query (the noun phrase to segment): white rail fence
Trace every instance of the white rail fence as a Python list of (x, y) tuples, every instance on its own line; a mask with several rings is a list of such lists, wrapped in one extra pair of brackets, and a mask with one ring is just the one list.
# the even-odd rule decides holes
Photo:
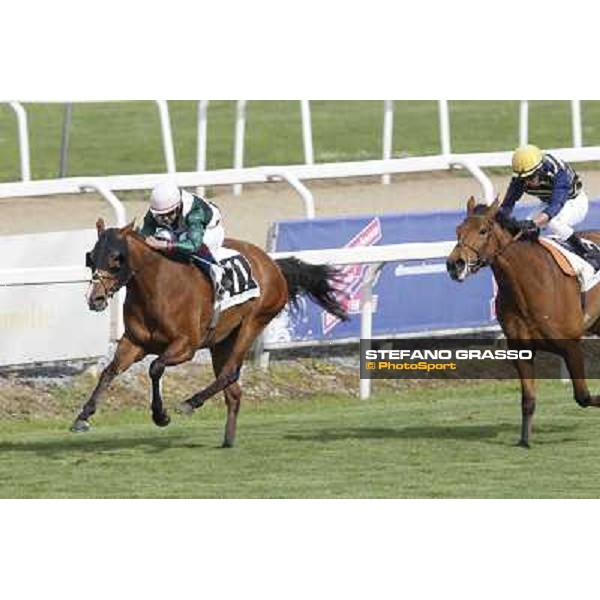
[[(492, 152), (488, 153), (456, 154), (369, 161), (245, 168), (241, 169), (225, 169), (210, 171), (177, 173), (170, 175), (180, 186), (201, 188), (211, 186), (284, 181), (296, 191), (302, 203), (305, 218), (312, 219), (315, 215), (315, 201), (313, 195), (303, 182), (307, 180), (371, 176), (382, 176), (389, 174), (440, 171), (455, 169), (464, 169), (476, 179), (481, 189), (482, 198), (490, 204), (496, 193), (492, 182), (482, 169), (492, 167), (505, 167), (510, 165), (512, 152)], [(38, 196), (57, 194), (77, 194), (94, 187), (107, 198), (115, 190), (146, 190), (157, 184), (165, 175), (155, 174), (95, 177), (79, 177), (21, 182), (0, 183), (0, 198)], [(570, 162), (600, 161), (600, 147), (548, 149), (554, 154)]]
[[(26, 182), (31, 179), (28, 119), (26, 109), (21, 102), (12, 101), (9, 105), (15, 113), (17, 119), (21, 172), (21, 180)], [(174, 143), (167, 100), (155, 100), (158, 109), (166, 172), (175, 174), (176, 170)], [(205, 171), (207, 162), (207, 142), (209, 110), (209, 101), (202, 100), (198, 102), (197, 121), (197, 145), (196, 168), (199, 173)], [(243, 168), (248, 100), (239, 100), (236, 104), (233, 168), (238, 170)], [(300, 109), (304, 155), (304, 164), (309, 166), (314, 164), (314, 154), (310, 100), (300, 100)], [(451, 144), (450, 106), (448, 100), (438, 100), (438, 115), (440, 142), (440, 156), (446, 158), (452, 153)], [(394, 101), (386, 99), (383, 103), (382, 160), (392, 159), (394, 111)], [(571, 124), (574, 148), (582, 148), (582, 109), (580, 100), (571, 100)], [(520, 100), (518, 142), (525, 145), (529, 138), (529, 100)], [(62, 128), (61, 165), (66, 164), (69, 129), (71, 123), (70, 112), (66, 111)], [(234, 193), (241, 194), (242, 182), (235, 182)], [(390, 182), (390, 173), (384, 173), (381, 181), (385, 184)], [(72, 106), (72, 102), (66, 101), (65, 106)]]

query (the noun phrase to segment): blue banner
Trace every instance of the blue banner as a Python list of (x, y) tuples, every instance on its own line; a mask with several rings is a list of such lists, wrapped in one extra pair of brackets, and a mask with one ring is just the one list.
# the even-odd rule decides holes
[[(486, 269), (459, 284), (450, 279), (445, 269), (445, 259), (389, 263), (381, 270), (373, 288), (374, 304), (373, 331), (375, 336), (430, 332), (496, 326), (493, 302), (495, 291), (491, 269)], [(272, 252), (398, 244), (402, 243), (447, 241), (456, 239), (456, 227), (465, 218), (465, 211), (446, 211), (439, 212), (306, 220), (283, 221), (275, 224)], [(271, 341), (293, 342), (315, 340), (335, 340), (360, 337), (360, 288), (367, 270), (367, 265), (352, 265), (341, 268), (348, 296), (348, 311), (353, 318), (347, 323), (341, 322), (310, 302), (303, 300), (298, 313), (286, 313), (279, 325), (279, 331)], [(590, 202), (590, 210), (584, 224), (586, 229), (600, 229), (600, 201)], [(517, 207), (516, 218), (525, 218), (534, 208), (530, 204)]]

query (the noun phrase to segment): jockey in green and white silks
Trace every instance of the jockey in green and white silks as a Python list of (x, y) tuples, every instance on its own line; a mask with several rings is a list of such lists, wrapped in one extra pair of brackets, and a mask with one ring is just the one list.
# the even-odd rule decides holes
[(215, 255), (223, 243), (225, 235), (220, 210), (216, 205), (198, 196), (181, 189), (173, 181), (166, 181), (159, 184), (152, 190), (150, 198), (150, 207), (138, 232), (145, 237), (148, 245), (169, 255), (187, 257), (197, 262), (202, 261), (208, 266), (215, 288), (216, 295), (220, 298), (231, 283), (228, 278), (224, 278), (224, 268), (215, 260)]

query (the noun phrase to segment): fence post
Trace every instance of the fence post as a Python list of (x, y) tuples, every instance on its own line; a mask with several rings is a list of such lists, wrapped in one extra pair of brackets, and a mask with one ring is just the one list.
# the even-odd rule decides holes
[[(386, 160), (391, 159), (392, 155), (393, 141), (393, 131), (394, 109), (393, 100), (384, 100), (384, 113), (383, 136), (383, 159)], [(382, 183), (386, 185), (390, 184), (390, 174), (384, 174), (382, 177)]]
[[(384, 263), (371, 264), (367, 269), (365, 277), (361, 289), (361, 340), (371, 340), (373, 335), (373, 285), (378, 273), (383, 268)], [(371, 378), (360, 378), (360, 399), (369, 399), (371, 390)]]
[(163, 100), (155, 100), (158, 107), (161, 125), (162, 138), (166, 167), (168, 173), (176, 173), (176, 168), (174, 148), (172, 133), (169, 114), (167, 101)]
[[(196, 172), (202, 172), (206, 170), (207, 156), (207, 114), (209, 102), (208, 100), (202, 100), (198, 102), (197, 119), (197, 149)], [(199, 185), (196, 189), (198, 194), (203, 195), (204, 193), (204, 187)]]
[(305, 218), (309, 220), (315, 218), (315, 214), (314, 197), (308, 188), (294, 175), (290, 172), (283, 169), (278, 169), (265, 169), (264, 172), (265, 178), (270, 181), (284, 180), (299, 194), (303, 202)]
[(17, 118), (20, 156), (21, 180), (27, 182), (31, 180), (30, 159), (29, 141), (27, 115), (23, 106), (18, 102), (9, 102), (9, 104), (15, 113)]
[(529, 114), (529, 107), (528, 100), (520, 100), (519, 125), (519, 146), (525, 146), (528, 142), (528, 136)]
[(310, 109), (309, 100), (300, 100), (301, 107), (302, 127), (305, 163), (310, 165), (314, 163), (311, 114)]
[(581, 104), (581, 100), (571, 100), (572, 118), (573, 147), (578, 148), (582, 147), (582, 127)]
[(447, 100), (439, 100), (438, 103), (440, 130), (441, 154), (446, 156), (451, 153), (450, 132), (449, 106)]
[(64, 111), (61, 138), (61, 148), (59, 166), (59, 177), (65, 177), (67, 173), (68, 159), (69, 133), (72, 117), (72, 103), (66, 103)]
[(480, 167), (468, 159), (455, 159), (450, 162), (450, 166), (459, 166), (467, 169), (477, 180), (481, 185), (485, 201), (488, 206), (492, 204), (494, 200), (494, 190), (493, 183)]
[[(235, 131), (234, 154), (234, 169), (240, 169), (243, 167), (244, 157), (245, 133), (246, 111), (247, 100), (238, 100), (236, 107), (236, 120)], [(233, 194), (236, 196), (240, 195), (242, 190), (242, 184), (237, 183), (233, 187)]]

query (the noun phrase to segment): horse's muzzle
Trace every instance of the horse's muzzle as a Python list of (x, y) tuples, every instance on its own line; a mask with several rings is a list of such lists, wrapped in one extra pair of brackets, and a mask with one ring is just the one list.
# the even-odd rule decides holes
[(467, 263), (461, 258), (455, 259), (447, 258), (446, 264), (447, 270), (451, 278), (455, 281), (462, 282), (466, 278), (467, 274)]
[(99, 295), (89, 299), (88, 303), (89, 309), (96, 312), (100, 312), (106, 309), (108, 305), (108, 298), (105, 296)]

